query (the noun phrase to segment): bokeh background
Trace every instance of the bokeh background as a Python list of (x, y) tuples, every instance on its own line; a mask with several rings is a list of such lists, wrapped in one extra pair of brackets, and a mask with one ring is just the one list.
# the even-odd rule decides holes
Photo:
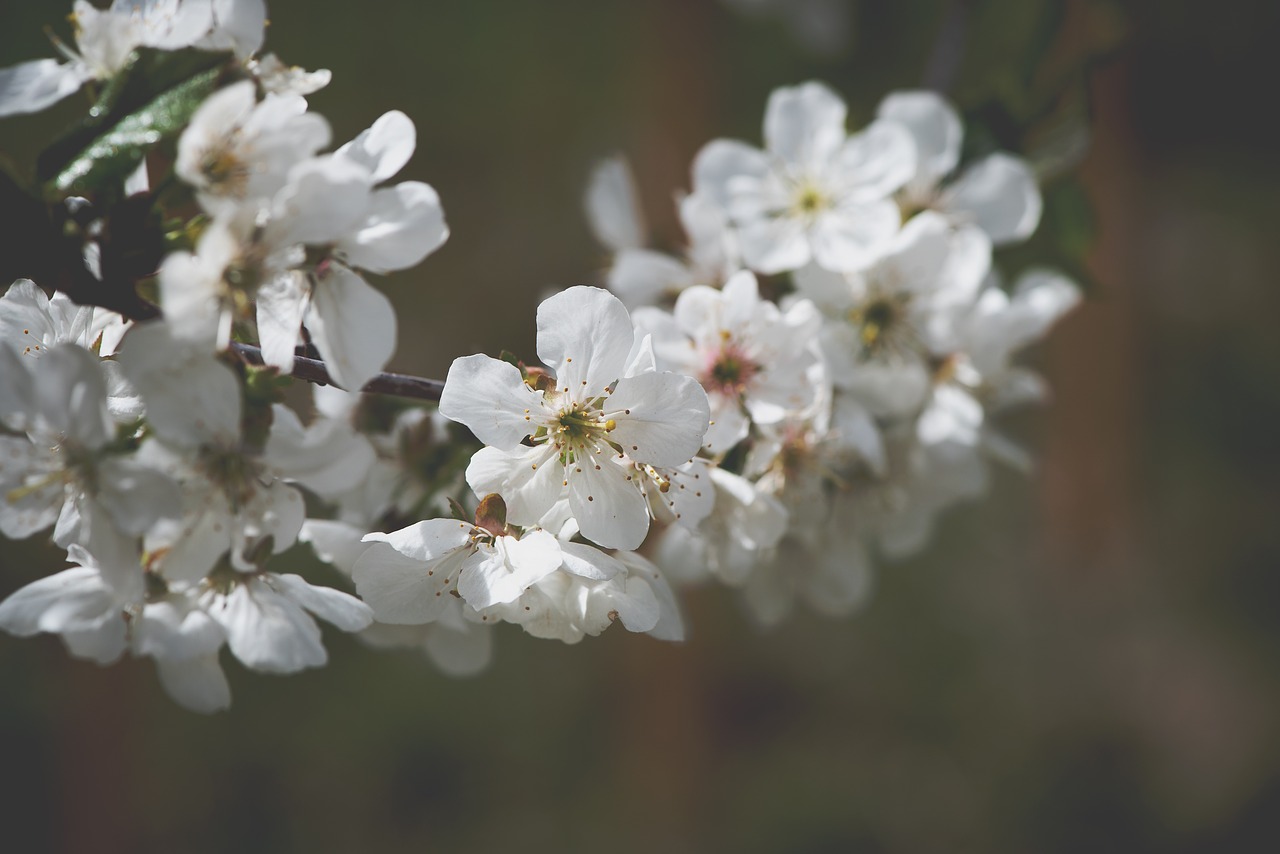
[[(345, 140), (392, 107), (416, 119), (420, 146), (403, 176), (430, 181), (441, 192), (454, 236), (419, 268), (384, 280), (401, 314), (397, 369), (439, 378), (455, 354), (533, 350), (533, 308), (550, 288), (598, 281), (603, 255), (586, 230), (579, 199), (592, 162), (616, 150), (631, 156), (658, 239), (679, 240), (671, 202), (698, 147), (716, 135), (755, 139), (770, 89), (818, 77), (847, 95), (856, 125), (888, 90), (919, 85), (946, 17), (963, 5), (967, 26), (951, 91), (971, 119), (974, 141), (1047, 151), (1087, 120), (1093, 139), (1081, 162), (1051, 187), (1047, 231), (1031, 253), (1063, 264), (1086, 283), (1090, 297), (1033, 356), (1056, 390), (1052, 405), (1009, 424), (1042, 461), (1032, 478), (1001, 471), (988, 500), (953, 510), (924, 556), (882, 568), (873, 600), (854, 618), (830, 621), (802, 614), (773, 632), (754, 628), (723, 589), (700, 590), (689, 598), (690, 642), (675, 647), (615, 630), (573, 648), (500, 632), (495, 665), (478, 679), (449, 680), (416, 655), (376, 653), (334, 631), (328, 668), (284, 679), (249, 674), (232, 664), (233, 711), (210, 719), (183, 712), (164, 697), (146, 661), (105, 668), (71, 660), (53, 638), (0, 640), (0, 850), (28, 852), (242, 851), (1267, 852), (1280, 850), (1280, 363), (1280, 239), (1280, 125), (1273, 116), (1280, 5), (1264, 0), (971, 0), (781, 0), (473, 0), (458, 2), (272, 0), (268, 47), (293, 64), (332, 68), (335, 82), (311, 99)], [(49, 54), (42, 26), (65, 32), (63, 3), (41, 0), (0, 10), (0, 66)], [(77, 111), (67, 103), (45, 115), (0, 124), (0, 151), (22, 164)], [(52, 570), (59, 556), (37, 543), (0, 543), (0, 595)], [(296, 566), (325, 577), (299, 550)]]

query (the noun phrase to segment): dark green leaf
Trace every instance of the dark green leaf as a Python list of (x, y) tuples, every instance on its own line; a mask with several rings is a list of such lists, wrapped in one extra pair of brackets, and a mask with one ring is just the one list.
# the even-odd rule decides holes
[(207, 71), (218, 68), (230, 68), (232, 55), (226, 52), (212, 52), (190, 49), (179, 51), (165, 51), (143, 48), (134, 52), (122, 70), (105, 83), (97, 99), (84, 118), (66, 131), (38, 156), (36, 164), (36, 178), (41, 183), (50, 181), (110, 128), (169, 90)]
[(216, 68), (204, 72), (171, 89), (122, 119), (100, 136), (95, 139), (52, 180), (51, 185), (59, 194), (90, 194), (105, 187), (120, 184), (159, 142), (180, 132), (203, 101), (220, 85), (223, 69)]

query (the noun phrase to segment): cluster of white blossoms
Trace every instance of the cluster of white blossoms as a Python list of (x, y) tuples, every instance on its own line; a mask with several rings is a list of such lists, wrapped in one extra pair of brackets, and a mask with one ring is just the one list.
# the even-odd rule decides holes
[[(318, 618), (380, 647), (419, 647), (449, 674), (473, 673), (489, 661), (494, 625), (513, 622), (530, 635), (573, 643), (612, 626), (678, 641), (685, 629), (672, 584), (716, 578), (741, 589), (755, 614), (774, 622), (800, 597), (824, 613), (846, 613), (866, 594), (870, 553), (901, 554), (921, 547), (939, 510), (984, 488), (987, 458), (1023, 459), (987, 422), (996, 411), (1043, 395), (1040, 380), (1010, 360), (1078, 299), (1075, 286), (1051, 272), (1027, 273), (1007, 292), (991, 271), (991, 246), (1027, 237), (1037, 224), (1041, 198), (1028, 168), (1003, 154), (959, 168), (960, 120), (938, 96), (913, 92), (887, 98), (873, 126), (849, 136), (842, 101), (818, 83), (775, 92), (765, 122), (767, 151), (724, 140), (707, 145), (694, 166), (694, 192), (679, 201), (691, 245), (679, 259), (649, 249), (626, 164), (604, 164), (587, 194), (596, 233), (616, 254), (606, 289), (578, 286), (549, 297), (537, 310), (537, 364), (476, 354), (453, 361), (436, 407), (367, 394), (395, 350), (396, 314), (365, 276), (414, 267), (449, 237), (436, 191), (419, 181), (390, 182), (415, 152), (414, 123), (393, 111), (332, 152), (329, 125), (304, 99), (330, 79), (258, 54), (266, 15), (260, 0), (117, 0), (106, 11), (76, 2), (76, 51), (0, 71), (0, 116), (40, 110), (74, 91), (140, 74), (139, 50), (212, 56), (213, 65), (121, 118), (105, 93), (85, 127), (100, 137), (42, 189), (48, 205), (78, 213), (73, 256), (98, 289), (80, 306), (23, 278), (0, 297), (0, 533), (13, 540), (47, 532), (72, 567), (24, 586), (0, 603), (0, 628), (17, 635), (58, 634), (73, 655), (107, 664), (127, 654), (154, 659), (163, 687), (183, 706), (208, 713), (230, 705), (221, 649), (255, 672), (288, 673), (326, 663)], [(152, 267), (123, 282), (131, 317), (106, 309), (91, 296), (122, 293), (112, 244), (112, 204), (152, 205), (163, 248)], [(298, 542), (338, 571), (329, 587), (279, 569)], [(321, 381), (305, 414), (283, 405), (282, 387), (293, 372)]]
[(1007, 291), (993, 265), (993, 248), (1027, 239), (1040, 222), (1041, 195), (1029, 164), (1004, 152), (961, 164), (962, 120), (937, 93), (895, 92), (882, 102), (871, 125), (850, 133), (843, 100), (823, 84), (809, 83), (773, 92), (764, 117), (764, 150), (739, 141), (715, 140), (704, 147), (693, 164), (693, 192), (677, 199), (689, 245), (682, 258), (649, 249), (633, 182), (625, 162), (616, 158), (598, 166), (585, 198), (595, 236), (614, 254), (606, 281), (632, 310), (637, 332), (649, 336), (657, 367), (696, 377), (710, 399), (711, 424), (696, 462), (712, 489), (704, 518), (664, 519), (644, 549), (676, 582), (699, 582), (712, 578), (741, 589), (750, 612), (769, 624), (787, 616), (797, 598), (824, 614), (846, 614), (866, 599), (874, 554), (901, 557), (923, 548), (941, 509), (984, 492), (992, 457), (1026, 466), (1027, 456), (993, 427), (993, 415), (1045, 396), (1043, 381), (1012, 358), (1079, 301), (1078, 287), (1049, 270), (1027, 270)]

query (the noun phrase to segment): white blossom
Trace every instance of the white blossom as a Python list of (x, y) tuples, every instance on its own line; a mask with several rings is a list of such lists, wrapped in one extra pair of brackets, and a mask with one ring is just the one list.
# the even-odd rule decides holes
[(174, 172), (195, 188), (201, 205), (212, 213), (232, 214), (238, 206), (266, 201), (285, 185), (291, 168), (317, 152), (330, 141), (330, 127), (323, 117), (307, 111), (306, 101), (298, 95), (270, 95), (258, 102), (253, 81), (240, 81), (215, 92), (198, 108), (179, 140)]
[(566, 643), (576, 643), (586, 636), (597, 636), (615, 622), (619, 622), (630, 632), (655, 633), (660, 639), (683, 640), (683, 624), (671, 592), (660, 570), (636, 554), (624, 559), (625, 551), (610, 555), (586, 544), (562, 542), (563, 571), (551, 573), (531, 586), (515, 601), (478, 612), (477, 618), (482, 621), (498, 619), (517, 624), (534, 637), (560, 640)]
[(794, 277), (800, 294), (816, 302), (826, 318), (821, 338), (834, 386), (847, 391), (878, 416), (906, 415), (919, 408), (928, 390), (933, 361), (948, 355), (956, 347), (957, 326), (969, 310), (990, 266), (990, 246), (980, 232), (953, 233), (943, 218), (928, 211), (912, 218), (898, 235), (886, 255), (866, 269), (850, 274), (833, 273), (810, 265)]
[[(12, 284), (0, 299), (0, 344), (25, 357), (38, 358), (56, 344), (74, 344), (107, 357), (114, 354), (121, 338), (131, 325), (118, 314), (99, 307), (76, 305), (61, 291), (50, 297), (29, 279), (19, 279)], [(112, 416), (121, 421), (132, 421), (141, 415), (136, 395), (113, 362), (103, 361), (101, 365), (107, 388), (107, 404)]]
[(159, 518), (173, 515), (178, 493), (169, 479), (141, 464), (124, 449), (112, 447), (116, 429), (107, 407), (106, 383), (96, 356), (75, 345), (58, 344), (36, 360), (27, 360), (0, 349), (0, 369), (9, 376), (0, 391), (0, 419), (25, 431), (26, 436), (0, 436), (0, 531), (10, 538), (23, 538), (57, 523), (54, 539), (62, 547), (78, 541), (103, 555), (120, 555)]
[(737, 228), (745, 266), (766, 274), (796, 270), (813, 261), (830, 270), (845, 271), (860, 269), (885, 251), (900, 225), (899, 212), (891, 197), (911, 176), (915, 155), (910, 134), (894, 121), (878, 120), (853, 137), (845, 133), (846, 109), (844, 102), (823, 84), (811, 83), (777, 90), (770, 97), (764, 122), (765, 152), (736, 141), (715, 140), (701, 150), (694, 165), (695, 192), (706, 193), (726, 211)]
[(411, 180), (383, 188), (375, 185), (398, 172), (414, 150), (417, 131), (405, 115), (393, 110), (332, 155), (297, 167), (272, 204), (271, 221), (281, 223), (274, 234), (269, 224), (266, 233), (280, 244), (305, 243), (324, 257), (310, 269), (291, 269), (260, 277), (264, 283), (258, 293), (257, 320), (266, 362), (288, 372), (292, 367), (292, 352), (304, 324), (333, 376), (345, 389), (357, 390), (384, 367), (396, 347), (395, 313), (388, 299), (368, 284), (353, 267), (380, 273), (411, 267), (441, 246), (449, 234), (437, 193), (429, 185)]
[(688, 239), (683, 259), (649, 248), (648, 230), (641, 212), (632, 175), (624, 158), (618, 156), (601, 162), (593, 172), (585, 197), (588, 222), (597, 240), (614, 254), (607, 276), (607, 285), (629, 309), (670, 300), (692, 285), (722, 286), (740, 266), (737, 238), (724, 211), (705, 194), (684, 195), (678, 199), (678, 211)]
[(1025, 160), (1004, 152), (992, 153), (968, 165), (954, 176), (960, 159), (963, 129), (957, 112), (943, 97), (929, 91), (905, 91), (891, 94), (881, 102), (878, 113), (879, 118), (899, 123), (910, 132), (915, 144), (916, 158), (914, 173), (899, 194), (903, 205), (910, 210), (935, 210), (945, 215), (958, 226), (978, 228), (997, 246), (1023, 240), (1033, 233), (1039, 222), (1042, 209), (1042, 198), (1033, 172)]
[(293, 95), (306, 96), (326, 87), (331, 79), (331, 72), (327, 69), (320, 69), (309, 71), (296, 66), (288, 66), (272, 52), (247, 62), (247, 67), (267, 93), (278, 95)]
[(583, 536), (605, 547), (634, 548), (640, 545), (650, 524), (646, 502), (630, 472), (631, 462), (666, 467), (677, 466), (693, 458), (701, 445), (709, 417), (706, 395), (693, 378), (653, 371), (632, 374), (627, 367), (635, 339), (629, 315), (617, 298), (597, 288), (575, 287), (547, 299), (538, 309), (538, 353), (553, 372), (542, 389), (532, 388), (512, 365), (480, 354), (455, 360), (450, 369), (439, 407), (442, 414), (465, 425), (489, 447), (476, 455), (468, 472), (469, 483), (489, 482), (494, 471), (505, 472), (500, 492), (507, 501), (512, 523), (535, 525), (567, 491), (568, 504)]
[(348, 594), (329, 588), (311, 585), (299, 576), (291, 574), (261, 573), (233, 578), (225, 589), (217, 585), (208, 586), (200, 595), (199, 605), (225, 632), (228, 646), (237, 659), (251, 669), (271, 673), (290, 673), (307, 668), (323, 666), (328, 659), (314, 615), (348, 632), (360, 631), (371, 624), (372, 614), (368, 606)]
[(822, 319), (810, 301), (797, 301), (784, 313), (774, 303), (760, 298), (756, 278), (744, 270), (734, 275), (721, 292), (701, 285), (682, 292), (671, 315), (655, 309), (637, 311), (636, 322), (639, 328), (653, 336), (654, 353), (660, 367), (696, 377), (706, 391), (710, 402), (710, 425), (703, 443), (711, 452), (722, 455), (747, 435), (751, 423), (770, 424), (808, 413), (825, 399), (826, 376), (816, 343)]
[(76, 51), (56, 43), (66, 57), (65, 63), (50, 59), (33, 60), (0, 70), (0, 116), (41, 111), (81, 88), (86, 82), (108, 80), (124, 68), (134, 48), (145, 47), (173, 50), (194, 46), (212, 50), (234, 49), (241, 58), (249, 57), (261, 44), (266, 12), (262, 0), (114, 0), (109, 9), (99, 9), (85, 0), (76, 0), (71, 18), (75, 26)]
[(694, 529), (681, 525), (669, 525), (658, 540), (653, 557), (671, 577), (681, 583), (699, 583), (713, 577), (729, 585), (741, 585), (762, 561), (769, 560), (788, 527), (789, 513), (780, 501), (748, 479), (718, 467), (711, 467), (708, 473), (713, 490), (712, 511), (701, 525)]
[(495, 532), (459, 520), (437, 519), (418, 523), (390, 534), (372, 533), (365, 536), (364, 542), (385, 543), (391, 549), (372, 547), (357, 561), (353, 574), (358, 592), (373, 607), (375, 616), (382, 622), (413, 624), (433, 621), (443, 610), (453, 590), (471, 607), (481, 609), (516, 600), (525, 589), (561, 567), (563, 558), (556, 538), (538, 529), (519, 536)]

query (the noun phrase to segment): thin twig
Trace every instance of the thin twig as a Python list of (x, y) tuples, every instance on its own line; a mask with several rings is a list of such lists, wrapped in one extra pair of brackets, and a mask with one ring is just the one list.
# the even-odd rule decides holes
[(961, 66), (965, 50), (968, 19), (974, 0), (951, 0), (926, 64), (922, 80), (923, 87), (945, 95), (952, 87)]
[[(392, 373), (381, 373), (365, 384), (361, 391), (365, 393), (390, 395), (424, 400), (439, 401), (444, 385), (442, 381)], [(330, 375), (323, 361), (302, 356), (295, 356), (291, 376), (320, 385), (337, 385)], [(237, 343), (231, 343), (231, 349), (247, 362), (257, 365), (264, 364), (260, 348), (256, 346)]]

